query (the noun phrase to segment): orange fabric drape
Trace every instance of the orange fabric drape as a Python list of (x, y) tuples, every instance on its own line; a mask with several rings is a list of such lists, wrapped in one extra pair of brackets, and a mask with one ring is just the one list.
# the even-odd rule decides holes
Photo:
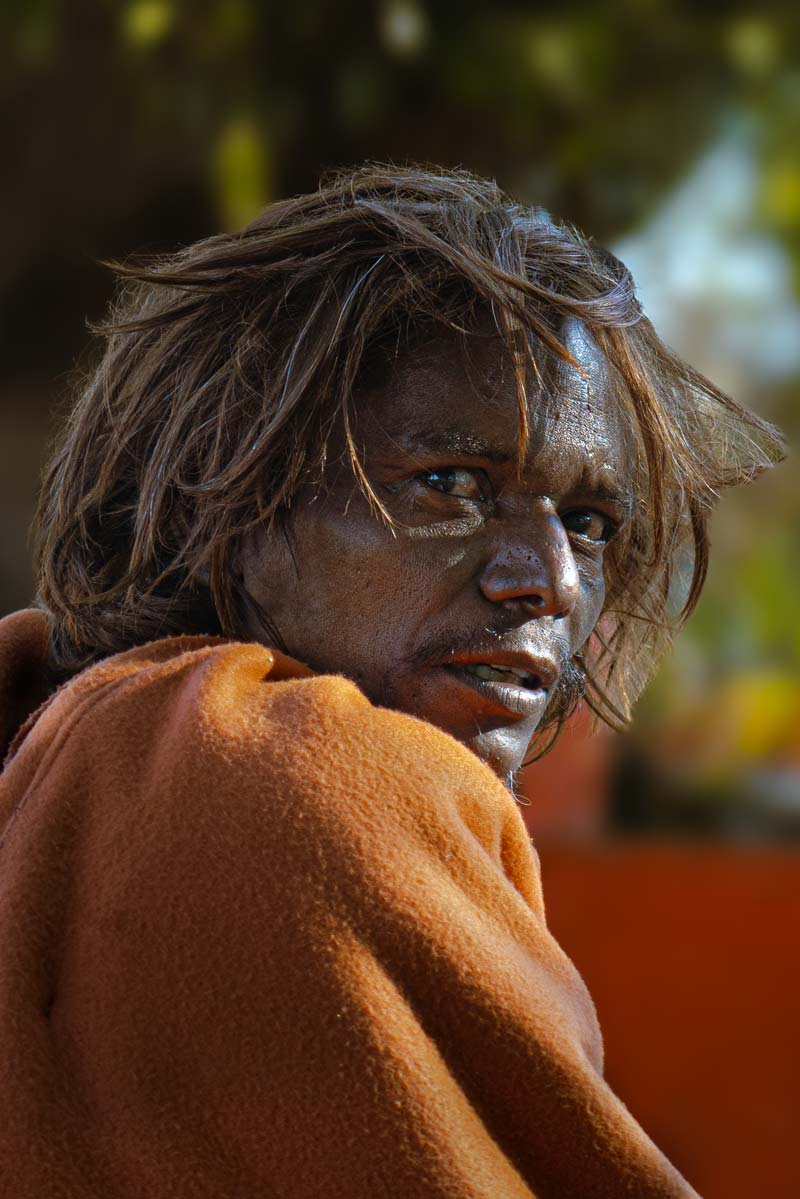
[[(0, 1194), (9, 1199), (219, 1198), (344, 1199), (568, 1199), (662, 1199), (695, 1195), (605, 1084), (596, 1015), (581, 978), (546, 929), (536, 860), (512, 796), (470, 752), (425, 722), (372, 706), (353, 684), (338, 676), (313, 676), (304, 666), (259, 646), (179, 637), (131, 650), (83, 672), (41, 706), (15, 738), (0, 779)], [(18, 693), (14, 663), (29, 662), (44, 645), (42, 614), (28, 613), (0, 624), (5, 702)]]

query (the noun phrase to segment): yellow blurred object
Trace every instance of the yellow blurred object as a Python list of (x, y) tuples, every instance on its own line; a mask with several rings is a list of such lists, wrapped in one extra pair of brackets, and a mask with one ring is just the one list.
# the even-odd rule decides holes
[(758, 78), (765, 78), (776, 66), (779, 54), (779, 35), (774, 23), (761, 17), (747, 16), (735, 20), (729, 28), (725, 39), (728, 53), (736, 65), (744, 74)]
[(727, 681), (718, 698), (721, 723), (727, 727), (733, 752), (745, 760), (766, 759), (776, 756), (800, 741), (800, 682), (793, 677), (777, 672), (760, 672), (734, 675)]
[(149, 47), (160, 41), (170, 30), (174, 17), (172, 5), (163, 0), (137, 0), (126, 8), (124, 15), (123, 28), (126, 40), (137, 47)]
[(532, 25), (526, 43), (526, 58), (533, 76), (544, 85), (553, 89), (563, 100), (575, 100), (580, 96), (583, 71), (578, 47), (569, 29), (556, 25), (544, 26), (538, 23)]
[(794, 161), (784, 160), (777, 162), (767, 169), (763, 184), (763, 204), (766, 216), (779, 227), (787, 230), (800, 225), (800, 159)]
[(270, 199), (270, 173), (266, 139), (263, 132), (253, 121), (246, 118), (236, 118), (223, 128), (215, 148), (214, 163), (214, 182), (220, 218), (225, 230), (235, 230), (250, 222)]
[(699, 782), (710, 783), (730, 782), (745, 770), (760, 764), (793, 762), (800, 759), (800, 679), (785, 671), (763, 669), (739, 672), (726, 678), (700, 696), (687, 697), (660, 720), (656, 731), (650, 734), (650, 754), (668, 771), (676, 769)]

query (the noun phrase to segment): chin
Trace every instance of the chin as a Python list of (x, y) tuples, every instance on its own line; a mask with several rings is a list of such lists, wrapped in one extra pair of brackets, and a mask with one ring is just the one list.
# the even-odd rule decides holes
[(525, 733), (516, 725), (478, 734), (462, 742), (505, 783), (510, 786), (513, 777), (523, 764), (530, 742), (532, 734), (526, 728)]

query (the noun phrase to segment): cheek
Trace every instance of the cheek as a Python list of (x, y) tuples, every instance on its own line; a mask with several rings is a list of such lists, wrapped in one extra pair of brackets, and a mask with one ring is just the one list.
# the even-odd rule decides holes
[(393, 640), (405, 630), (418, 626), (428, 615), (446, 602), (448, 593), (459, 584), (463, 554), (429, 539), (416, 536), (416, 530), (397, 529), (395, 533), (354, 499), (346, 515), (338, 505), (332, 510), (312, 505), (294, 520), (290, 535), (306, 602), (324, 619), (343, 635), (343, 623), (356, 623), (365, 639)]
[(572, 640), (573, 652), (581, 648), (586, 642), (596, 626), (603, 610), (606, 591), (605, 580), (602, 567), (590, 572), (581, 573), (581, 596), (578, 608), (575, 613), (574, 630)]

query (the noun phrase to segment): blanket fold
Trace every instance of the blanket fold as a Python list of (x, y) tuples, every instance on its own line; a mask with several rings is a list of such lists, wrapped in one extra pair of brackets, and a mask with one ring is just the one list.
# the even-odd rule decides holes
[[(30, 611), (0, 623), (0, 688), (9, 753), (0, 780), (0, 1192), (3, 1199), (318, 1199), (670, 1199), (695, 1196), (602, 1079), (602, 1047), (593, 1005), (577, 972), (547, 931), (536, 858), (512, 796), (468, 750), (423, 721), (375, 707), (344, 677), (314, 675), (299, 663), (259, 646), (198, 637), (163, 640), (108, 659), (78, 676), (31, 714), (46, 694), (31, 663), (45, 659), (46, 617)], [(12, 725), (31, 718), (14, 741)]]

